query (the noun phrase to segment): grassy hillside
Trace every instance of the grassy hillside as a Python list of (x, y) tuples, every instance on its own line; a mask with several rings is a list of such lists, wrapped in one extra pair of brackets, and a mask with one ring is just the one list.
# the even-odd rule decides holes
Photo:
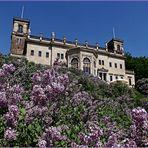
[(0, 146), (23, 146), (56, 147), (138, 147), (146, 147), (148, 142), (148, 129), (147, 124), (148, 120), (147, 107), (144, 105), (147, 100), (144, 96), (136, 90), (129, 88), (124, 84), (119, 83), (110, 85), (100, 80), (96, 77), (84, 75), (83, 72), (75, 69), (69, 69), (63, 64), (56, 61), (53, 67), (40, 65), (36, 65), (33, 63), (28, 62), (24, 59), (19, 59), (7, 56), (8, 57), (0, 55), (0, 113)]

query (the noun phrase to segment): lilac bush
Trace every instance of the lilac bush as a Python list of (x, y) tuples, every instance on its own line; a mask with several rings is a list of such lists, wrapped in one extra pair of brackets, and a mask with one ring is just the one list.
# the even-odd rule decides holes
[(148, 79), (146, 78), (142, 78), (144, 79), (141, 79), (136, 82), (136, 86), (137, 90), (138, 90), (143, 94), (146, 96), (148, 96)]
[[(90, 77), (88, 83), (86, 76), (83, 81), (84, 74), (81, 79), (79, 75), (75, 76), (69, 70), (64, 67), (62, 62), (55, 61), (54, 66), (49, 69), (43, 68), (33, 73), (25, 74), (26, 67), (20, 60), (18, 65), (16, 66), (23, 65), (17, 69), (13, 64), (4, 64), (0, 70), (0, 146), (28, 146), (35, 147), (37, 146), (42, 148), (49, 147), (71, 147), (75, 148), (102, 147), (138, 147), (142, 146), (144, 147), (148, 146), (147, 136), (148, 134), (148, 114), (143, 108), (135, 106), (127, 88), (124, 87), (123, 95), (121, 96), (111, 94), (112, 87), (95, 78)], [(28, 76), (29, 81), (22, 79), (23, 75)], [(122, 89), (122, 85), (118, 88)], [(102, 90), (107, 89), (109, 90)]]
[(132, 110), (132, 113), (133, 125), (131, 125), (131, 130), (130, 137), (136, 142), (137, 146), (147, 146), (148, 144), (147, 136), (148, 134), (148, 114), (145, 109), (144, 109), (140, 107), (137, 108)]

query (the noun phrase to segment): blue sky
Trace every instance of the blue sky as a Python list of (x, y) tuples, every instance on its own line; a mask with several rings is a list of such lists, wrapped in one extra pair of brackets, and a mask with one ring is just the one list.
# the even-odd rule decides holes
[(105, 47), (105, 42), (110, 40), (113, 36), (113, 26), (115, 29), (115, 33), (116, 37), (124, 40), (124, 47), (125, 51), (130, 52), (134, 56), (148, 56), (148, 2), (126, 2), (128, 1), (120, 2), (121, 1), (115, 2), (102, 2), (98, 1), (90, 2), (69, 2), (49, 2), (51, 1), (45, 2), (24, 2), (0, 2), (0, 51), (5, 54), (10, 53), (10, 47), (12, 26), (13, 16), (21, 17), (21, 9), (24, 4), (24, 18), (31, 20), (31, 33), (34, 35), (38, 35), (42, 32), (45, 37), (51, 37), (51, 32), (55, 32), (57, 38), (63, 38), (63, 36), (66, 36), (67, 40), (72, 40), (73, 42), (76, 37), (80, 43), (81, 42), (83, 43), (87, 40), (89, 44), (95, 45), (97, 41), (101, 47)]

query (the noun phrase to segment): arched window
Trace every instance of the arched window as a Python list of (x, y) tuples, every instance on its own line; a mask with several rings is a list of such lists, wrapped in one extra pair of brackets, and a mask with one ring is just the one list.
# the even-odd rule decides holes
[(78, 59), (77, 58), (73, 58), (71, 61), (71, 67), (76, 68), (78, 68)]
[(120, 45), (117, 45), (117, 51), (120, 51)]
[(83, 69), (84, 73), (89, 74), (90, 74), (90, 60), (88, 58), (84, 58), (83, 63)]
[(19, 33), (23, 33), (23, 26), (21, 25), (18, 26), (18, 31)]

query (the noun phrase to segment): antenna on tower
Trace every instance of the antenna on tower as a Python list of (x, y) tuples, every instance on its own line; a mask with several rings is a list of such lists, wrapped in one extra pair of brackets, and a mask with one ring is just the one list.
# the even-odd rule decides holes
[(22, 6), (21, 18), (23, 18), (24, 12), (24, 6)]
[(113, 38), (115, 38), (115, 30), (113, 26)]

